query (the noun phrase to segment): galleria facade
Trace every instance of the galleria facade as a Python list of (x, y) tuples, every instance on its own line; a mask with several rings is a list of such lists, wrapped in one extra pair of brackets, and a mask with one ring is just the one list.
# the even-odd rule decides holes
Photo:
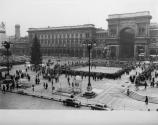
[(112, 58), (116, 59), (129, 58), (133, 59), (143, 55), (143, 56), (147, 58), (151, 55), (157, 55), (158, 43), (158, 25), (150, 22), (152, 17), (148, 11), (143, 11), (145, 12), (141, 12), (122, 14), (117, 14), (109, 15), (107, 20), (108, 22), (108, 31), (100, 28), (96, 28), (93, 24), (89, 24), (73, 26), (52, 27), (40, 28), (29, 28), (28, 32), (29, 44), (31, 46), (33, 39), (35, 35), (38, 37), (41, 47), (42, 54), (49, 56), (58, 56), (81, 57), (87, 57), (88, 55), (87, 48), (83, 43), (95, 42), (96, 44), (91, 51), (92, 58)]

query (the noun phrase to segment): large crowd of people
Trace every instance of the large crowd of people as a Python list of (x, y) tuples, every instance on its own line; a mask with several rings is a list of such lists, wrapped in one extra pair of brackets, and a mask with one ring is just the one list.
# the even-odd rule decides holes
[(136, 90), (138, 90), (139, 86), (144, 86), (144, 89), (147, 89), (147, 86), (154, 87), (158, 87), (158, 82), (154, 80), (158, 77), (157, 69), (158, 71), (158, 65), (152, 64), (153, 63), (149, 64), (146, 68), (146, 64), (145, 63), (142, 65), (137, 65), (136, 68), (141, 68), (142, 72), (141, 73), (136, 71), (137, 72), (133, 75), (129, 75), (131, 76), (129, 77), (132, 84), (135, 84)]
[[(16, 72), (9, 78), (11, 79), (13, 84), (10, 85), (9, 88), (7, 84), (5, 84), (2, 86), (0, 87), (5, 91), (20, 87), (19, 80), (24, 78), (28, 80), (29, 82), (31, 79), (31, 77), (27, 70), (30, 70), (37, 73), (36, 74), (34, 81), (34, 83), (32, 83), (32, 87), (34, 91), (34, 86), (37, 85), (41, 84), (41, 81), (39, 77), (42, 76), (44, 80), (45, 79), (52, 83), (52, 90), (54, 89), (53, 84), (54, 82), (57, 83), (60, 81), (60, 77), (61, 75), (65, 75), (66, 78), (69, 85), (72, 85), (72, 83), (70, 83), (70, 78), (72, 78), (72, 76), (81, 76), (82, 79), (88, 77), (89, 77), (89, 72), (83, 71), (77, 71), (72, 69), (82, 67), (88, 66), (88, 62), (85, 60), (75, 60), (69, 61), (71, 60), (60, 62), (62, 60), (54, 61), (48, 60), (44, 66), (40, 66), (35, 68), (34, 66), (28, 67), (25, 64), (25, 71), (20, 70), (16, 70)], [(151, 75), (151, 71), (152, 72), (156, 69), (158, 69), (158, 66), (153, 65), (153, 64), (148, 66), (148, 68), (145, 67), (145, 64), (143, 65), (138, 64), (137, 66), (135, 62), (122, 62), (114, 61), (109, 63), (108, 61), (100, 61), (98, 64), (98, 61), (93, 60), (90, 66), (95, 69), (98, 66), (107, 66), (111, 67), (112, 66), (116, 66), (121, 65), (119, 66), (123, 68), (122, 69), (114, 73), (108, 73), (94, 72), (90, 72), (90, 76), (94, 81), (101, 80), (104, 78), (110, 79), (114, 79), (115, 80), (121, 78), (122, 75), (125, 74), (129, 74), (130, 71), (138, 67), (140, 67), (142, 69), (142, 73), (136, 72), (136, 74), (132, 75), (131, 74), (129, 78), (131, 82), (131, 83), (136, 84), (134, 85), (138, 88), (141, 85), (145, 86), (145, 90), (149, 85), (147, 83), (147, 80), (150, 80), (151, 84), (150, 85), (152, 87), (158, 86), (158, 85), (155, 81), (155, 78), (158, 77), (158, 73), (156, 71), (154, 76)], [(43, 85), (46, 90), (48, 87), (48, 83), (44, 81)], [(3, 81), (6, 81), (6, 76), (2, 77), (2, 73), (0, 73), (0, 79), (3, 79)]]

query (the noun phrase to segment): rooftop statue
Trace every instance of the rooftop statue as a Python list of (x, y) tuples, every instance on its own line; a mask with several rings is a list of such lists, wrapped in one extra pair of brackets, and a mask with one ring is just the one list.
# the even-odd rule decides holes
[(0, 26), (0, 30), (5, 31), (5, 23), (3, 22), (1, 22)]

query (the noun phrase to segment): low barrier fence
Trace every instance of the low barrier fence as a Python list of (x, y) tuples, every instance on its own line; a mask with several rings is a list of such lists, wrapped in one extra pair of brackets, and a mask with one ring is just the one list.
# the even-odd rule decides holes
[[(145, 102), (145, 100), (146, 96), (142, 95), (139, 94), (133, 91), (129, 91), (129, 97), (130, 97), (139, 101), (141, 101)], [(150, 103), (154, 103), (158, 104), (158, 97), (154, 97), (148, 96), (148, 102)]]

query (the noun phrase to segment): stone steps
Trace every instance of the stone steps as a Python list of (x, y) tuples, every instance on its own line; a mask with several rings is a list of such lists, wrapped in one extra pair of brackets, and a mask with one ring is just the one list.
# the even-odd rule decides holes
[[(137, 100), (142, 101), (144, 102), (145, 100), (145, 96), (144, 96), (132, 91), (130, 91), (129, 96), (130, 97)], [(158, 98), (156, 97), (152, 97), (148, 96), (148, 100), (150, 103), (154, 103), (158, 104)]]

